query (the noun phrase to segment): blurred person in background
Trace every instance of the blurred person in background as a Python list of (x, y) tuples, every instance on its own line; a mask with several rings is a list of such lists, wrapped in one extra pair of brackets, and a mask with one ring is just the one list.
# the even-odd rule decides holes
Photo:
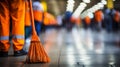
[(118, 31), (119, 30), (120, 18), (120, 12), (116, 10), (113, 15), (113, 31)]
[(67, 30), (68, 32), (72, 30), (72, 28), (74, 25), (74, 23), (71, 23), (71, 20), (72, 12), (66, 11), (64, 16), (63, 19), (63, 25)]
[(70, 20), (72, 24), (74, 24), (75, 27), (79, 28), (81, 25), (81, 18), (79, 17), (77, 18), (71, 17)]
[(51, 29), (56, 25), (58, 25), (57, 21), (53, 14), (49, 13), (50, 12), (45, 12), (44, 14), (43, 23), (45, 26), (45, 30)]
[(44, 10), (42, 4), (41, 5), (41, 0), (34, 0), (33, 3), (33, 11), (35, 24), (35, 27), (38, 37), (39, 35), (40, 34), (43, 21), (43, 14)]
[(25, 44), (23, 48), (24, 50), (28, 51), (30, 43), (31, 38), (30, 37), (32, 33), (31, 20), (30, 7), (29, 0), (26, 0), (25, 3)]
[(105, 27), (105, 28), (108, 32), (112, 31), (112, 27), (113, 19), (111, 14), (111, 10), (109, 9), (105, 9), (104, 14), (104, 18), (103, 23)]
[(86, 29), (90, 28), (91, 22), (91, 18), (88, 16), (86, 16), (83, 20), (83, 24), (85, 29)]
[[(11, 45), (9, 38), (10, 34), (11, 33), (12, 33), (12, 42), (14, 51), (14, 56), (19, 56), (28, 54), (27, 53), (27, 52), (23, 50), (24, 42), (24, 28), (25, 12), (25, 0), (0, 0), (0, 57), (6, 57), (8, 56), (8, 52), (10, 47), (10, 43)], [(11, 32), (10, 32), (10, 19), (11, 17), (12, 27), (12, 32)]]
[(100, 31), (102, 28), (102, 26), (103, 14), (102, 10), (97, 10), (99, 11), (96, 11), (94, 15), (95, 27), (97, 31)]
[(26, 40), (29, 36), (30, 37), (32, 31), (31, 30), (31, 20), (30, 9), (29, 5), (30, 7), (28, 0), (26, 0), (25, 5), (25, 38)]

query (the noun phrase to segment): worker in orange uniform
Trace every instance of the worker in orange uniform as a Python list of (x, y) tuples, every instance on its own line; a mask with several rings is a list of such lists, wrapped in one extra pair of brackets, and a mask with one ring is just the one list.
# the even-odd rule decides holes
[(45, 12), (44, 15), (44, 25), (49, 26), (47, 25), (52, 25), (56, 24), (56, 22), (55, 17), (51, 14), (47, 12)]
[(7, 57), (8, 55), (8, 53), (10, 45), (9, 37), (10, 33), (9, 35), (10, 31), (9, 29), (10, 25), (10, 17), (12, 20), (12, 41), (14, 52), (14, 56), (19, 56), (28, 54), (27, 53), (27, 52), (23, 50), (24, 42), (24, 27), (25, 11), (25, 1), (23, 0), (0, 0), (0, 57)]
[(96, 11), (94, 15), (95, 17), (95, 25), (97, 26), (94, 26), (98, 29), (96, 30), (101, 30), (103, 17), (103, 12), (101, 10), (97, 10), (99, 11)]
[(113, 29), (114, 31), (118, 31), (119, 30), (120, 18), (120, 12), (116, 10), (113, 17)]
[(81, 22), (81, 18), (80, 17), (76, 18), (75, 17), (71, 17), (70, 19), (71, 23), (73, 23), (78, 29), (80, 26)]
[(35, 0), (33, 3), (33, 11), (34, 15), (35, 27), (35, 28), (38, 36), (40, 33), (43, 19), (43, 9), (44, 11), (42, 4), (41, 5), (40, 0)]
[(30, 7), (28, 0), (26, 0), (25, 5), (25, 39), (27, 39), (31, 34), (31, 21), (30, 13), (30, 9), (29, 5)]
[(88, 16), (86, 16), (83, 21), (84, 21), (84, 22), (85, 27), (84, 25), (85, 29), (88, 29), (90, 26), (91, 22), (91, 18)]
[(56, 18), (51, 14), (47, 12), (44, 12), (44, 18), (43, 22), (44, 20), (45, 30), (53, 28), (53, 26), (58, 24)]

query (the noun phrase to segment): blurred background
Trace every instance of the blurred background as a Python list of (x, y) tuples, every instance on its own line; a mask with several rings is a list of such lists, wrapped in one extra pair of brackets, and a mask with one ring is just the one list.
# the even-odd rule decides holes
[[(32, 3), (33, 8), (34, 18), (36, 31), (43, 45), (51, 60), (51, 62), (47, 64), (41, 63), (34, 64), (22, 63), (26, 61), (26, 56), (18, 57), (13, 57), (11, 56), (7, 58), (1, 58), (0, 65), (4, 67), (14, 67), (18, 66), (27, 67), (120, 67), (120, 0), (32, 0), (33, 4)], [(26, 16), (28, 17), (25, 22), (25, 44), (24, 49), (28, 52), (30, 44), (31, 38), (31, 23), (29, 15), (29, 5), (26, 1), (26, 8), (27, 6), (26, 12)], [(13, 50), (8, 53), (11, 55), (13, 54)]]
[[(48, 12), (55, 14), (55, 15), (64, 14), (66, 10), (66, 7), (67, 7), (67, 2), (68, 0), (42, 0), (45, 1), (47, 3)], [(87, 7), (85, 8), (86, 11), (87, 9), (91, 8), (93, 6), (96, 4), (102, 1), (101, 0), (90, 0), (91, 2), (87, 4)], [(114, 5), (114, 8), (118, 10), (120, 10), (119, 6), (120, 6), (119, 2), (120, 3), (120, 0), (113, 0), (113, 2), (114, 4), (113, 5)], [(75, 1), (75, 7), (74, 7), (74, 11), (78, 6), (80, 4), (80, 2), (82, 2), (82, 0), (74, 0)], [(34, 0), (33, 0), (34, 1)], [(106, 0), (107, 1), (107, 0)], [(108, 1), (109, 1), (109, 0)], [(106, 6), (106, 5), (105, 6)]]
[[(106, 29), (108, 31), (118, 30), (120, 27), (120, 7), (119, 9), (120, 3), (119, 5), (120, 1), (118, 0), (37, 0), (40, 1), (43, 7), (44, 11), (50, 13), (54, 18), (52, 19), (54, 20), (49, 22), (48, 23), (47, 26), (53, 25), (52, 26), (62, 27), (66, 27), (69, 26), (70, 28), (76, 25), (78, 26), (76, 27), (88, 28), (89, 28), (89, 27), (93, 29), (93, 28), (97, 28), (95, 27), (97, 26), (102, 29)], [(46, 24), (44, 23), (47, 23), (43, 21), (43, 26), (44, 28), (44, 24), (46, 27)], [(71, 17), (69, 19), (65, 19), (69, 16)], [(101, 23), (96, 23), (96, 22), (100, 22)], [(34, 3), (35, 0), (33, 0)], [(101, 15), (98, 14), (101, 13)], [(116, 19), (113, 18), (117, 17), (116, 18)], [(69, 15), (67, 14), (70, 13)], [(109, 23), (106, 22), (108, 21)], [(107, 17), (108, 19), (106, 19)], [(109, 15), (109, 18), (108, 17)], [(113, 20), (110, 20), (111, 19)]]

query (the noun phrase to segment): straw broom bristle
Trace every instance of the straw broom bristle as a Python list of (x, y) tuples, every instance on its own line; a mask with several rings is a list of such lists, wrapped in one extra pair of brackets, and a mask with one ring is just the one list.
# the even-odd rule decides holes
[(42, 45), (42, 44), (39, 39), (38, 36), (32, 36), (32, 38), (29, 50), (27, 57), (27, 58), (26, 62), (31, 63), (40, 63), (38, 62), (42, 63), (46, 63), (50, 62), (50, 59), (45, 51), (43, 46)]
[(30, 8), (31, 19), (32, 23), (31, 22), (32, 28), (32, 35), (30, 47), (28, 53), (26, 60), (27, 63), (39, 63), (37, 62), (45, 63), (50, 62), (50, 60), (46, 52), (45, 51), (43, 45), (42, 47), (42, 43), (41, 43), (39, 38), (36, 33), (34, 22), (33, 12), (32, 5), (32, 0), (29, 0)]

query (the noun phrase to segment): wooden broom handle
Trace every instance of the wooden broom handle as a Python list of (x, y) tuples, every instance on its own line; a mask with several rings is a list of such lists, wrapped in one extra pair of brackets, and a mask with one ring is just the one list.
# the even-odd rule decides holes
[(29, 0), (30, 10), (31, 21), (32, 29), (32, 35), (37, 35), (35, 28), (34, 19), (32, 6), (32, 2), (33, 1)]

